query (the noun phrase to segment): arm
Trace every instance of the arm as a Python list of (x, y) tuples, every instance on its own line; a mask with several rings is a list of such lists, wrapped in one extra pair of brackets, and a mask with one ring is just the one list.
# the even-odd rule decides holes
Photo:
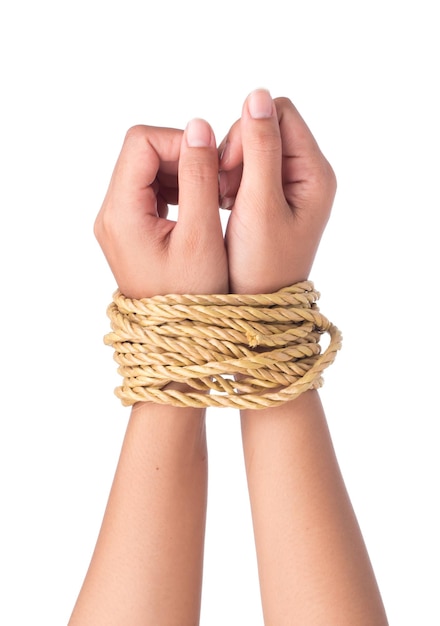
[[(160, 624), (164, 626), (193, 626), (199, 622), (206, 506), (207, 474), (207, 458), (204, 411), (191, 408), (177, 408), (149, 403), (137, 403), (131, 414), (103, 521), (91, 563), (68, 626), (99, 626)], [(140, 298), (157, 294), (226, 292), (228, 288), (227, 262), (218, 210), (218, 157), (213, 133), (205, 122), (194, 121), (184, 134), (177, 130), (137, 127), (128, 132), (95, 227), (95, 232), (121, 290), (128, 297)], [(176, 223), (166, 219), (167, 202), (177, 202), (177, 174), (179, 178), (179, 215)]]
[(199, 619), (206, 503), (207, 461), (204, 416), (201, 410), (142, 404), (132, 411), (104, 518), (92, 560), (70, 621), (69, 626), (108, 626), (124, 624), (141, 625), (156, 623), (177, 626), (181, 624), (196, 625)]
[(309, 391), (290, 403), (254, 414), (250, 410), (242, 413), (243, 442), (257, 549), (263, 606), (266, 624), (316, 624), (342, 626), (383, 625), (387, 622), (368, 554), (341, 475), (322, 407), (317, 391)]
[[(308, 391), (298, 398), (279, 407), (242, 413), (242, 435), (253, 520), (265, 623), (279, 626), (295, 624), (336, 626), (386, 625), (387, 620), (368, 555), (337, 462), (323, 409), (317, 391)], [(283, 99), (273, 100), (263, 90), (253, 93), (244, 104), (242, 118), (232, 128), (222, 149), (221, 194), (231, 211), (226, 238), (229, 264), (231, 291), (244, 292), (270, 292), (308, 277), (321, 236), (330, 214), (336, 187), (334, 174), (307, 127), (290, 101)]]

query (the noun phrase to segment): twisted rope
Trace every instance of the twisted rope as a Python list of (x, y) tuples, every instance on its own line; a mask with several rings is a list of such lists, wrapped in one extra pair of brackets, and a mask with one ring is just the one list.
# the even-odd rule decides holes
[[(103, 340), (115, 350), (114, 357), (119, 366), (118, 372), (123, 378), (123, 384), (114, 391), (125, 407), (142, 400), (177, 406), (250, 408), (255, 409), (276, 406), (294, 398), (309, 389), (317, 389), (323, 385), (322, 373), (334, 360), (342, 342), (341, 332), (320, 313), (316, 303), (320, 294), (315, 290), (312, 282), (305, 281), (271, 294), (249, 295), (224, 294), (212, 295), (167, 295), (137, 300), (126, 298), (117, 290), (107, 311), (113, 329)], [(322, 333), (328, 333), (330, 340), (326, 350), (322, 353), (319, 343)], [(172, 382), (186, 383), (187, 392), (167, 387)]]

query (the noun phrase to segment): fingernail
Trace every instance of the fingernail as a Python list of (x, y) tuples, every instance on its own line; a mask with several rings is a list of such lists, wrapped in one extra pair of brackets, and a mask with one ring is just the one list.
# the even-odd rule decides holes
[(220, 197), (223, 197), (227, 195), (228, 191), (228, 185), (227, 176), (225, 172), (219, 171), (218, 177), (218, 181), (219, 191)]
[[(213, 134), (211, 128), (207, 122), (203, 119), (195, 118), (188, 123), (186, 130), (186, 139), (188, 147), (208, 147), (213, 145)], [(215, 139), (214, 144), (215, 146)]]
[(222, 151), (221, 152), (220, 157), (220, 161), (222, 165), (228, 164), (227, 163), (228, 159), (230, 155), (230, 143), (227, 141), (224, 146)]
[(235, 198), (229, 197), (222, 197), (221, 200), (220, 205), (222, 209), (226, 210), (230, 209), (233, 205), (235, 201)]
[(248, 96), (248, 109), (252, 118), (259, 119), (269, 118), (272, 116), (274, 107), (272, 98), (268, 90), (264, 89), (257, 89)]

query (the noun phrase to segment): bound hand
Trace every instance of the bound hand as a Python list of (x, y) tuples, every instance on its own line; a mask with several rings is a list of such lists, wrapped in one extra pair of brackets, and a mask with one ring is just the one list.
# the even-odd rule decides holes
[(308, 278), (319, 242), (330, 214), (336, 189), (336, 180), (333, 170), (319, 148), (309, 129), (290, 100), (283, 98), (272, 99), (266, 90), (256, 90), (245, 100), (240, 120), (235, 123), (220, 146), (220, 200), (223, 206), (231, 209), (226, 235), (229, 269), (230, 291), (237, 293), (253, 293), (270, 292)]
[[(218, 207), (218, 155), (214, 135), (210, 126), (202, 120), (192, 120), (184, 132), (176, 129), (136, 126), (128, 131), (105, 198), (95, 222), (95, 234), (103, 250), (120, 290), (126, 297), (139, 298), (172, 293), (223, 293), (228, 291), (228, 267)], [(179, 204), (177, 222), (167, 219), (168, 204)]]

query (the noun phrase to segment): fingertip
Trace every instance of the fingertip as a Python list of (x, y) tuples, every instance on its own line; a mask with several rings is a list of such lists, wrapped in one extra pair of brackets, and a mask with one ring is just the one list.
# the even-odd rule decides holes
[(214, 134), (212, 129), (208, 122), (200, 118), (193, 118), (187, 125), (185, 132), (186, 145), (191, 148), (208, 147), (216, 148), (216, 143)]
[(220, 200), (220, 208), (224, 210), (231, 210), (231, 209), (235, 202), (235, 197), (221, 197)]
[(276, 112), (275, 106), (269, 90), (264, 88), (258, 88), (251, 92), (246, 99), (245, 106), (251, 118), (258, 120), (259, 119), (268, 119), (274, 116)]
[(219, 147), (219, 158), (220, 166), (224, 168), (227, 167), (231, 154), (231, 146), (230, 142), (227, 137), (225, 139)]
[(241, 117), (231, 127), (228, 133), (219, 145), (218, 150), (220, 169), (230, 171), (239, 165), (242, 161), (243, 156), (242, 149), (241, 124)]

